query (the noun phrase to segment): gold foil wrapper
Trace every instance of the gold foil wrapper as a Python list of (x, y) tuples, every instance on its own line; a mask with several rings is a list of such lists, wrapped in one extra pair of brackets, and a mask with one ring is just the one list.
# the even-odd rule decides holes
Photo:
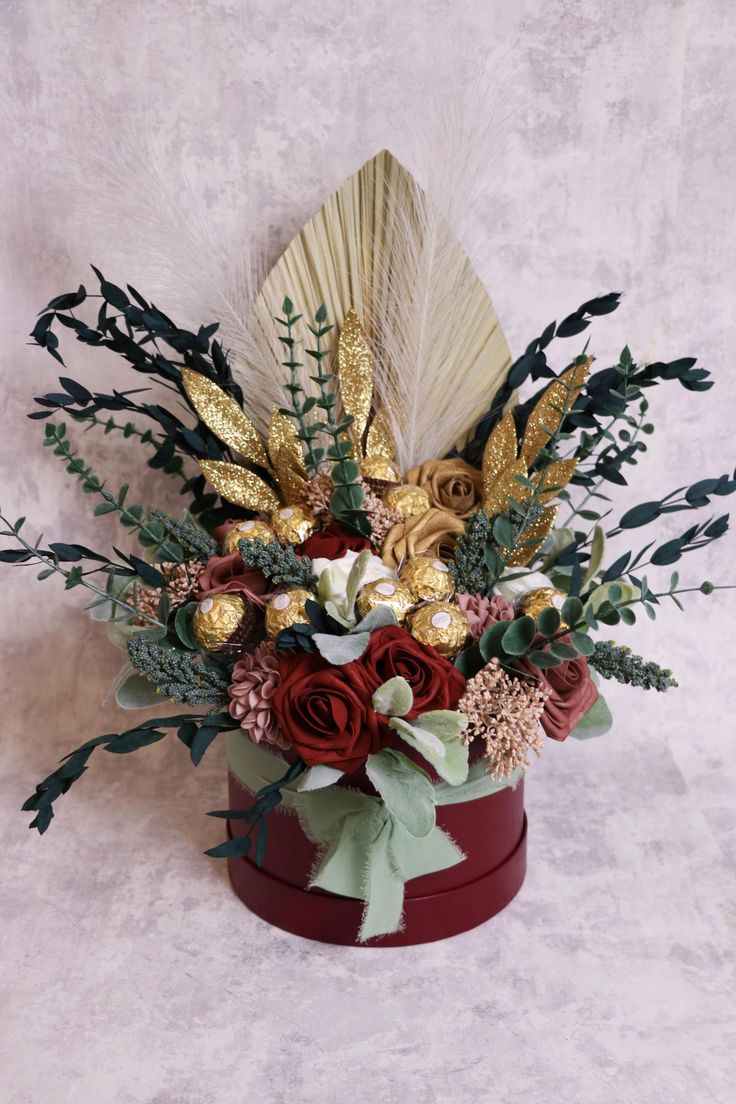
[(401, 483), (401, 476), (394, 464), (384, 457), (376, 455), (369, 455), (360, 461), (360, 471), (362, 476), (366, 479), (379, 481), (389, 483)]
[(462, 611), (456, 606), (448, 602), (430, 602), (419, 607), (410, 618), (408, 627), (411, 634), (418, 642), (432, 646), (443, 656), (449, 659), (457, 655), (463, 649), (469, 634), (469, 625)]
[(381, 606), (387, 606), (393, 610), (400, 625), (404, 622), (410, 609), (415, 605), (415, 600), (410, 590), (401, 581), (387, 577), (377, 580), (366, 585), (361, 591), (358, 597), (357, 604), (358, 613), (362, 618), (371, 610)]
[(219, 593), (203, 599), (192, 617), (192, 631), (198, 643), (205, 651), (214, 652), (241, 650), (254, 624), (255, 616), (253, 609), (246, 602), (240, 594)]
[(275, 595), (269, 602), (265, 612), (265, 622), (266, 632), (269, 637), (274, 638), (283, 630), (297, 624), (309, 624), (309, 618), (306, 611), (306, 602), (313, 599), (314, 595), (308, 590), (301, 588), (293, 588)]
[(373, 357), (362, 327), (354, 310), (349, 310), (346, 315), (340, 333), (338, 345), (338, 377), (341, 402), (345, 413), (354, 417), (349, 432), (359, 456), (363, 454), (362, 442), (371, 407), (374, 377)]
[(280, 509), (271, 516), (271, 524), (276, 537), (281, 543), (298, 544), (306, 540), (315, 531), (316, 523), (314, 515), (304, 507), (296, 505)]
[[(555, 588), (540, 588), (524, 595), (519, 604), (520, 612), (536, 619), (544, 608), (553, 607), (559, 610), (563, 603), (565, 595)], [(564, 629), (568, 627), (565, 622), (561, 620), (560, 627)]]
[(384, 504), (390, 509), (404, 517), (415, 516), (426, 513), (432, 505), (428, 492), (422, 487), (409, 484), (390, 488), (383, 496)]
[(222, 543), (223, 554), (230, 554), (238, 550), (238, 545), (241, 540), (261, 540), (265, 543), (269, 543), (275, 540), (276, 536), (272, 528), (265, 522), (255, 519), (240, 522), (228, 531)]
[(263, 468), (268, 469), (269, 464), (264, 447), (254, 426), (237, 402), (216, 383), (197, 371), (184, 367), (182, 371), (182, 381), (186, 392), (198, 416), (220, 440)]
[(199, 460), (199, 465), (206, 478), (217, 492), (228, 501), (254, 511), (269, 513), (278, 509), (279, 501), (273, 489), (254, 473), (239, 465), (221, 461), (209, 461)]
[(405, 563), (400, 572), (399, 579), (410, 591), (415, 602), (431, 600), (444, 601), (452, 597), (455, 588), (447, 565), (438, 559), (427, 557), (418, 557)]

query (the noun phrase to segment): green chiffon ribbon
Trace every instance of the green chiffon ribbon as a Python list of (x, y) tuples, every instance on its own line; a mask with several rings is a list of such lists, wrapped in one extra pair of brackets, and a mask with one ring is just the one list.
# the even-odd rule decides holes
[[(319, 790), (299, 792), (294, 782), (282, 790), (282, 806), (296, 814), (306, 835), (319, 849), (320, 855), (308, 884), (342, 896), (365, 901), (365, 906), (358, 938), (362, 941), (399, 930), (402, 922), (405, 883), (411, 879), (446, 869), (462, 861), (465, 855), (445, 832), (437, 826), (424, 838), (413, 838), (379, 798), (346, 787), (333, 785)], [(261, 745), (256, 745), (239, 730), (227, 732), (227, 753), (229, 768), (245, 789), (253, 793), (284, 776), (285, 761)], [(492, 779), (480, 763), (472, 766), (466, 782), (456, 788), (441, 782), (435, 786), (435, 802), (440, 805), (478, 800), (517, 782), (518, 774), (502, 782)]]

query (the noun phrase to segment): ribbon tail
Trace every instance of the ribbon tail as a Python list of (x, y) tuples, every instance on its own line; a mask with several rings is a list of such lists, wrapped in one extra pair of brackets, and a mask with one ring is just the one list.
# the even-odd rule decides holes
[(358, 937), (361, 943), (371, 938), (396, 932), (401, 927), (404, 899), (404, 879), (393, 861), (390, 845), (392, 833), (392, 820), (388, 817), (377, 838), (367, 850), (364, 880), (364, 897), (366, 904)]

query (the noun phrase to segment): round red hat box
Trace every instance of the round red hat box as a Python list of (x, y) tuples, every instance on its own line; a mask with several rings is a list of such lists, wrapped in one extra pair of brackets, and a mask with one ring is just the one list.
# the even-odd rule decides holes
[[(522, 779), (514, 789), (509, 787), (470, 802), (437, 806), (437, 825), (444, 829), (466, 855), (466, 860), (444, 870), (407, 881), (402, 930), (360, 943), (357, 938), (364, 906), (362, 901), (307, 887), (318, 850), (303, 832), (297, 816), (278, 808), (268, 817), (268, 841), (263, 865), (259, 868), (250, 857), (228, 859), (230, 880), (237, 895), (250, 910), (274, 926), (303, 937), (332, 944), (374, 947), (399, 947), (445, 939), (482, 924), (508, 905), (522, 886), (526, 869), (526, 825)], [(255, 801), (231, 772), (229, 779), (229, 808), (247, 809)], [(228, 836), (244, 834), (248, 825), (241, 820), (228, 822)], [(359, 789), (372, 790), (366, 777), (352, 777), (349, 783)]]

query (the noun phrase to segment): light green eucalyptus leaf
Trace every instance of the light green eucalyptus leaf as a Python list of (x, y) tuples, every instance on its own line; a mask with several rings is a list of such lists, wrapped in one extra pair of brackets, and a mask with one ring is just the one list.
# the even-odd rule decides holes
[(370, 638), (370, 633), (364, 632), (362, 633), (339, 635), (320, 633), (313, 634), (312, 638), (322, 656), (329, 663), (336, 666), (344, 665), (358, 659), (367, 648)]
[(326, 788), (335, 784), (342, 776), (343, 772), (335, 768), (325, 765), (316, 765), (304, 773), (301, 778), (297, 787), (299, 792), (308, 792)]
[(594, 531), (591, 546), (589, 563), (583, 578), (581, 589), (589, 584), (597, 574), (601, 566), (605, 552), (606, 539), (604, 530), (600, 525), (596, 525)]
[(410, 723), (398, 717), (391, 718), (389, 724), (410, 746), (417, 750), (445, 781), (452, 785), (460, 785), (466, 780), (468, 772), (468, 747), (459, 739), (459, 735), (467, 725), (467, 718), (461, 714), (450, 711), (428, 712)]
[(640, 589), (632, 584), (620, 579), (597, 586), (590, 594), (585, 606), (590, 605), (595, 613), (605, 600), (610, 600), (609, 593), (612, 587), (618, 587), (621, 593), (618, 602), (626, 602), (639, 597), (641, 593)]
[(613, 720), (610, 710), (603, 696), (599, 691), (597, 700), (570, 734), (575, 739), (589, 739), (603, 735), (609, 731), (612, 726)]
[(366, 773), (388, 809), (414, 838), (423, 838), (428, 836), (435, 826), (434, 788), (427, 774), (403, 754), (389, 749), (385, 749), (379, 753), (369, 756), (366, 762)]
[(367, 613), (365, 617), (350, 630), (352, 633), (363, 632), (372, 632), (380, 628), (398, 624), (396, 615), (392, 608), (386, 605), (378, 605)]
[(115, 701), (123, 709), (136, 709), (147, 708), (153, 705), (160, 705), (164, 700), (161, 694), (156, 689), (149, 679), (135, 672), (127, 678), (118, 688), (115, 694)]
[(376, 711), (385, 715), (402, 717), (411, 710), (413, 703), (413, 693), (409, 684), (404, 678), (397, 676), (382, 684), (375, 692), (372, 699), (373, 706)]

